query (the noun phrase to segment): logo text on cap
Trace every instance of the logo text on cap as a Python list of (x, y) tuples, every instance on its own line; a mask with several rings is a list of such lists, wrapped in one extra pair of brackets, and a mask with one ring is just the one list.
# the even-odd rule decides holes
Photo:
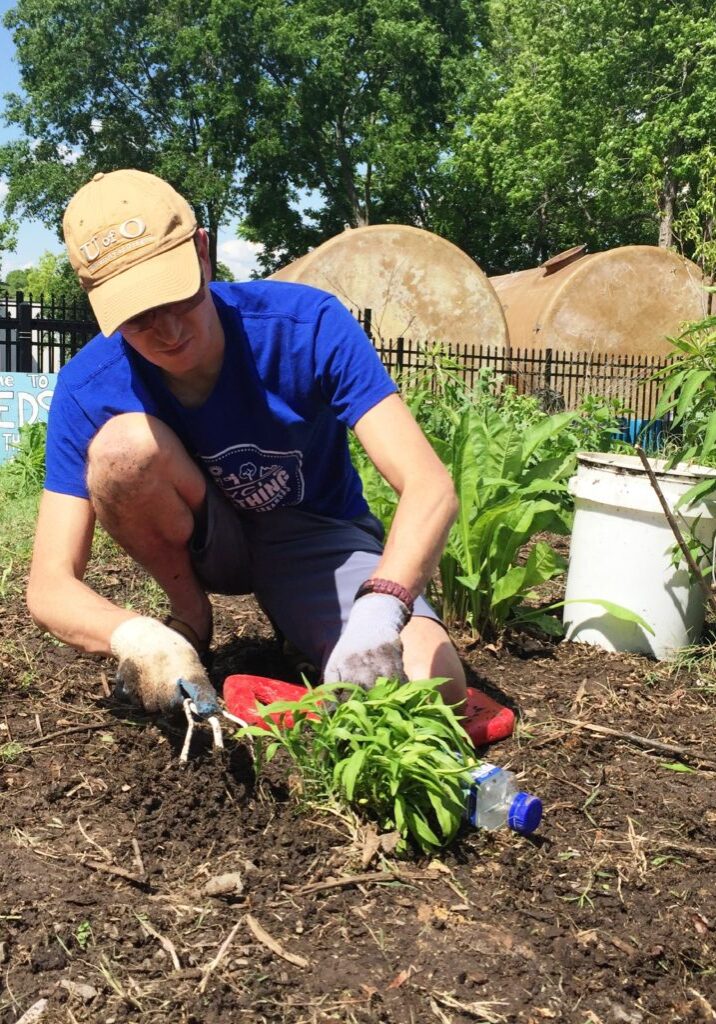
[[(101, 253), (116, 246), (122, 239), (133, 240), (143, 235), (147, 229), (145, 223), (141, 217), (131, 217), (101, 235), (94, 235), (78, 247), (87, 263), (91, 263), (99, 257)], [(103, 263), (107, 262), (106, 258)]]

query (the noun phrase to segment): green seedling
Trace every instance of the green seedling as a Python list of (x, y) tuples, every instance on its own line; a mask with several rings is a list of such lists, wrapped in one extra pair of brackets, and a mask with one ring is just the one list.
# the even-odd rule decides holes
[[(465, 802), (463, 790), (466, 771), (477, 764), (472, 744), (452, 709), (444, 703), (438, 689), (443, 679), (403, 683), (381, 678), (369, 692), (350, 684), (329, 684), (312, 690), (298, 702), (277, 702), (264, 709), (268, 732), (256, 726), (240, 731), (239, 735), (252, 734), (267, 761), (281, 748), (285, 749), (299, 771), (305, 796), (318, 802), (337, 798), (357, 812), (377, 822), (382, 829), (399, 831), (403, 850), (410, 839), (424, 852), (434, 852), (452, 841), (462, 821)], [(294, 725), (283, 729), (270, 716), (290, 712)]]
[(75, 932), (74, 937), (79, 948), (84, 952), (88, 947), (93, 937), (90, 921), (86, 920), (80, 923)]
[(17, 759), (24, 751), (25, 749), (21, 743), (17, 742), (7, 742), (7, 743), (0, 745), (0, 761), (4, 763), (11, 763)]

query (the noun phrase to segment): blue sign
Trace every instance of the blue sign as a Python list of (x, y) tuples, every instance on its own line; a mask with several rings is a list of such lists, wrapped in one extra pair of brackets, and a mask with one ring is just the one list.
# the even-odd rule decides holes
[(14, 453), (13, 445), (19, 441), (19, 430), (23, 425), (47, 421), (49, 408), (56, 384), (58, 374), (0, 372), (0, 463), (12, 457)]

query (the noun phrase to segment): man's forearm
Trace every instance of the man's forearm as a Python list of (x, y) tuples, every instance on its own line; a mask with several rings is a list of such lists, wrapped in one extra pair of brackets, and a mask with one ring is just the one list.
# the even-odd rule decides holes
[(375, 572), (375, 576), (396, 581), (406, 587), (415, 596), (423, 592), (437, 567), (445, 545), (450, 528), (457, 515), (458, 505), (454, 490), (448, 477), (447, 483), (439, 480), (436, 486), (406, 488), (400, 498), (396, 512), (385, 546), (383, 555)]
[(61, 581), (44, 580), (36, 581), (31, 580), (27, 595), (28, 610), (36, 624), (62, 641), (88, 653), (110, 654), (110, 636), (120, 624), (130, 618), (135, 617), (137, 613), (121, 608), (99, 595), (82, 581), (70, 577)]

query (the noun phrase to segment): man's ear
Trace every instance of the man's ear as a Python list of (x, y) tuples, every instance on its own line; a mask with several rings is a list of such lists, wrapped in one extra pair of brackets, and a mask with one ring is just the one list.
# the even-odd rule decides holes
[(198, 256), (203, 268), (205, 282), (208, 283), (212, 280), (212, 273), (211, 262), (209, 256), (209, 240), (207, 231), (202, 227), (198, 227), (194, 238)]

